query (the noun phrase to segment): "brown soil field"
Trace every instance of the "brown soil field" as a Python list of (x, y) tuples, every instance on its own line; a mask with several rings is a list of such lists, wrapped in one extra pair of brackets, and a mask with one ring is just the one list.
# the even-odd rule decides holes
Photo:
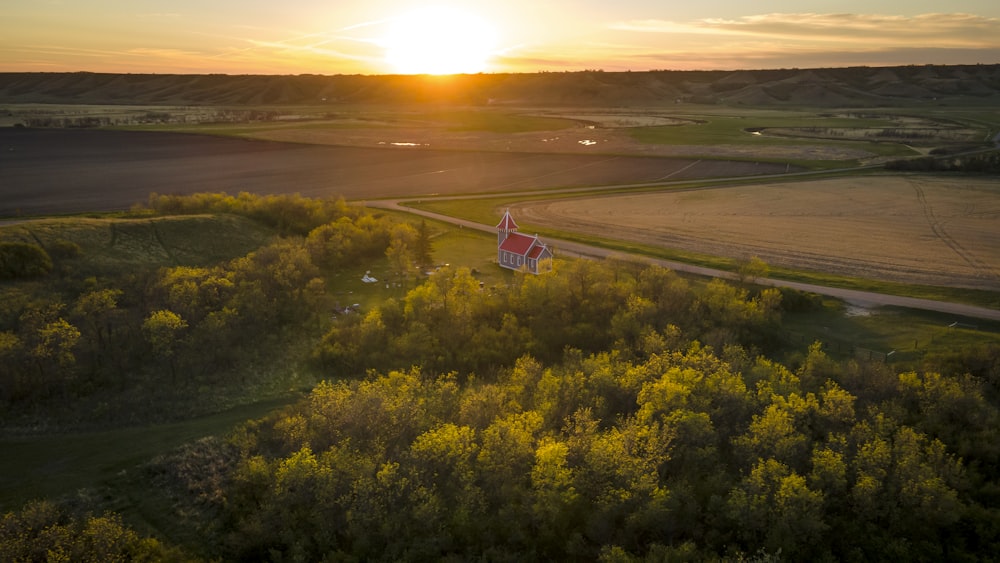
[(743, 258), (755, 255), (776, 266), (919, 284), (1000, 290), (1000, 179), (984, 177), (933, 177), (913, 175), (865, 177), (707, 189), (532, 202), (511, 206), (511, 212), (521, 221), (563, 230), (596, 233), (607, 237), (707, 254)]
[[(307, 144), (185, 134), (77, 129), (30, 129), (0, 128), (0, 217), (126, 209), (148, 199), (149, 193), (246, 192), (261, 194), (297, 193), (311, 197), (338, 197), (354, 200), (401, 196), (517, 191), (566, 187), (612, 185), (686, 179), (785, 172), (785, 165), (776, 164), (597, 154), (547, 154), (512, 151), (450, 151), (411, 147), (320, 146)], [(404, 142), (409, 138), (397, 137), (387, 141)]]

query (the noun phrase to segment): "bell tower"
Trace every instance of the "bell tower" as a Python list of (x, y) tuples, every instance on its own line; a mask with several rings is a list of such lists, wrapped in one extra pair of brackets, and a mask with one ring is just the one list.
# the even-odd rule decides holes
[(498, 239), (497, 244), (500, 245), (507, 239), (510, 234), (518, 231), (518, 227), (511, 216), (508, 208), (496, 228), (498, 235)]

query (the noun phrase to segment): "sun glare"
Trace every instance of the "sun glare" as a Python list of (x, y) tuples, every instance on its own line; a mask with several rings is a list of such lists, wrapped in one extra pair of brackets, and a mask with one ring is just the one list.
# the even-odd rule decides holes
[(486, 71), (495, 48), (496, 33), (494, 28), (485, 20), (475, 15), (450, 7), (436, 6), (411, 11), (393, 19), (383, 41), (385, 48), (385, 60), (394, 71), (403, 74), (440, 74), (476, 73)]

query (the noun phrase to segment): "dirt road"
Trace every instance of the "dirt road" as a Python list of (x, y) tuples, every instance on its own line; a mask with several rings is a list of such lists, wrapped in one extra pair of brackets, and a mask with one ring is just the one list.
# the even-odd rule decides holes
[[(938, 312), (971, 318), (1000, 321), (1000, 310), (957, 303), (946, 302), (845, 289), (774, 279), (758, 279), (757, 283), (775, 287), (784, 287), (834, 297), (855, 305), (866, 307), (891, 306)], [(635, 255), (565, 240), (546, 238), (546, 242), (555, 248), (558, 254), (590, 258), (627, 257), (659, 265), (668, 269), (716, 278), (733, 279), (735, 275), (730, 272), (683, 263)], [(365, 201), (366, 206), (401, 211), (489, 233), (495, 233), (495, 227), (400, 205), (400, 200)]]

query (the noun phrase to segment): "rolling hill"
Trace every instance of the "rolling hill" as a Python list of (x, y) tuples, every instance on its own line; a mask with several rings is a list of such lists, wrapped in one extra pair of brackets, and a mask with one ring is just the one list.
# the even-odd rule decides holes
[(519, 74), (483, 74), (450, 76), (354, 75), (200, 75), (57, 73), (0, 73), (0, 103), (107, 104), (246, 106), (366, 103), (391, 104), (418, 103), (534, 105), (656, 105), (683, 102), (758, 106), (863, 107), (917, 104), (994, 104), (1000, 101), (1000, 64), (986, 65), (921, 66), (719, 71), (578, 72)]

